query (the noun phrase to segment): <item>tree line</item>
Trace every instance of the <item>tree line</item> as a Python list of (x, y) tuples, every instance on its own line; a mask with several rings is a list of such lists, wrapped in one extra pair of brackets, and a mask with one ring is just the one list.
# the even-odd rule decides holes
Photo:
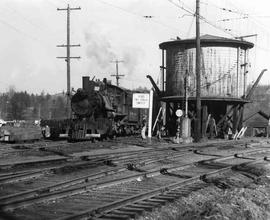
[(40, 94), (30, 94), (25, 91), (23, 92), (17, 92), (13, 89), (9, 89), (9, 91), (5, 93), (0, 94), (0, 118), (7, 121), (14, 120), (27, 120), (50, 119), (62, 119), (67, 117), (67, 104), (66, 106), (67, 101), (66, 97), (64, 93), (62, 93), (55, 95), (46, 94), (43, 92)]

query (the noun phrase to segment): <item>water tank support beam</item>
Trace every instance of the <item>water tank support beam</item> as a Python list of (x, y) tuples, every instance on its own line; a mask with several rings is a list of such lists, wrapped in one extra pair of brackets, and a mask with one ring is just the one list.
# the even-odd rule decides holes
[(265, 71), (267, 71), (267, 69), (263, 69), (255, 82), (252, 87), (249, 91), (245, 97), (245, 99), (249, 100), (253, 94), (255, 89), (257, 86), (259, 82)]
[(241, 103), (239, 106), (239, 112), (236, 124), (236, 128), (237, 128), (239, 132), (241, 128), (242, 130), (243, 121), (244, 107), (243, 103), (242, 105)]
[(225, 119), (226, 120), (228, 115), (234, 110), (235, 106), (232, 106), (226, 113), (218, 122), (216, 125), (218, 128), (220, 124), (221, 126), (222, 121), (223, 123)]
[(208, 109), (207, 105), (203, 105), (202, 108), (202, 138), (206, 138), (207, 125), (208, 113)]

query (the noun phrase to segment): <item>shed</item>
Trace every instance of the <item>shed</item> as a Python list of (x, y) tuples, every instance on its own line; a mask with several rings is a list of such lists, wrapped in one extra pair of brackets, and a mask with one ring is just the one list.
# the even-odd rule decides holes
[(244, 125), (247, 126), (247, 129), (245, 133), (245, 136), (254, 137), (268, 137), (269, 135), (269, 115), (262, 111), (258, 111), (254, 113), (250, 115), (250, 116), (243, 120)]

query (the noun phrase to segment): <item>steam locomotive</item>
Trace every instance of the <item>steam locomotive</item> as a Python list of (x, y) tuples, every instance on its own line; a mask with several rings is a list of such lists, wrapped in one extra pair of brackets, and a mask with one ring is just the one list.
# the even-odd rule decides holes
[(43, 127), (50, 127), (50, 137), (55, 139), (66, 134), (69, 141), (77, 141), (93, 139), (97, 138), (102, 139), (107, 137), (111, 138), (115, 136), (130, 135), (138, 132), (139, 130), (141, 119), (145, 114), (147, 114), (145, 109), (136, 109), (132, 108), (132, 91), (113, 85), (105, 78), (101, 81), (92, 79), (91, 81), (89, 76), (82, 77), (82, 88), (78, 89), (71, 99), (72, 119), (58, 120), (44, 120), (41, 122)]

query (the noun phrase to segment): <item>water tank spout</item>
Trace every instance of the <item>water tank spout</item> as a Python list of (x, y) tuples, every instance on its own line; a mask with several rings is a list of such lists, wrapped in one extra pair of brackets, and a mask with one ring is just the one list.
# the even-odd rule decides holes
[(162, 93), (156, 84), (153, 79), (150, 75), (147, 75), (147, 77), (150, 81), (156, 92), (159, 97), (162, 97), (164, 95)]

